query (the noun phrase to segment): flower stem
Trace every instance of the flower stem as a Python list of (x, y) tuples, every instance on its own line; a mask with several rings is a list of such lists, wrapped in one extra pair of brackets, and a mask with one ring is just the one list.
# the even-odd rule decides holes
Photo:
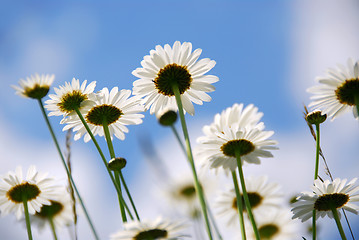
[(140, 218), (138, 212), (136, 208), (133, 200), (128, 188), (125, 180), (121, 171), (120, 170), (119, 175), (126, 192), (132, 206), (136, 216), (137, 220), (141, 221), (140, 220)]
[[(315, 168), (314, 179), (315, 181), (318, 177), (319, 161), (320, 143), (320, 124), (318, 123), (315, 124), (316, 128), (316, 153)], [(313, 212), (312, 221), (312, 239), (315, 240), (316, 240), (316, 211), (314, 208)]]
[(55, 226), (52, 218), (50, 216), (49, 221), (50, 225), (52, 233), (53, 233), (54, 240), (57, 240), (57, 238)]
[(56, 147), (59, 154), (61, 160), (66, 171), (67, 175), (70, 180), (78, 198), (81, 206), (85, 214), (86, 218), (95, 237), (98, 240), (99, 238), (92, 222), (87, 211), (83, 201), (76, 186), (71, 174), (66, 163), (63, 155), (53, 129), (47, 116), (41, 99), (38, 99), (39, 104), (44, 118)]
[(354, 99), (356, 107), (358, 118), (359, 116), (359, 94), (356, 94), (354, 97)]
[[(125, 222), (127, 222), (127, 219), (126, 214), (124, 210), (124, 207), (120, 200), (119, 199), (119, 203), (121, 212), (122, 221)], [(118, 186), (121, 186), (121, 182), (119, 176), (119, 171), (114, 171), (115, 180)], [(122, 191), (121, 189), (121, 193), (122, 195)]]
[(208, 216), (206, 204), (204, 199), (204, 195), (200, 184), (198, 178), (194, 162), (193, 157), (189, 136), (186, 124), (184, 115), (182, 102), (179, 90), (177, 85), (175, 83), (172, 87), (174, 92), (178, 108), (181, 121), (182, 128), (185, 140), (187, 151), (187, 156), (190, 163), (191, 168), (193, 175), (195, 183), (195, 188), (200, 201), (202, 212), (204, 216), (206, 224), (206, 228), (209, 239), (213, 239), (211, 231), (210, 224)]
[(118, 186), (109, 168), (108, 169), (108, 164), (104, 155), (98, 143), (90, 129), (84, 118), (81, 113), (78, 109), (75, 109), (76, 112), (79, 118), (86, 129), (92, 140), (95, 145), (96, 148), (99, 153), (109, 175), (117, 192), (119, 199), (119, 201), (121, 201), (127, 211), (129, 215), (132, 220), (134, 219), (127, 205), (122, 197), (120, 186)]
[[(218, 239), (221, 240), (222, 240), (222, 237), (213, 214), (211, 214), (211, 210), (208, 204), (208, 202), (205, 195), (204, 196), (204, 197), (206, 204), (209, 217), (212, 222), (214, 228), (217, 234)], [(178, 133), (174, 125), (175, 124), (170, 125), (170, 126), (179, 144), (185, 155), (186, 155), (186, 150), (184, 145), (180, 138)]]
[(23, 196), (23, 202), (25, 215), (26, 225), (28, 235), (28, 239), (31, 240), (33, 239), (32, 236), (30, 220), (28, 209), (27, 198)]
[(238, 211), (239, 215), (239, 218), (241, 229), (242, 240), (246, 240), (245, 225), (244, 226), (243, 209), (242, 196), (239, 190), (237, 177), (235, 171), (232, 171), (232, 176), (235, 189), (236, 194), (237, 206)]
[(235, 153), (237, 161), (238, 168), (239, 174), (242, 190), (243, 196), (247, 211), (248, 216), (251, 222), (256, 238), (256, 240), (260, 240), (260, 237), (258, 229), (256, 225), (254, 217), (252, 212), (250, 203), (248, 195), (246, 189), (243, 172), (241, 159), (239, 150), (236, 150)]
[(331, 207), (331, 210), (333, 214), (333, 216), (337, 225), (338, 230), (341, 236), (342, 240), (347, 240), (346, 236), (345, 235), (344, 231), (341, 224), (337, 210), (335, 207)]

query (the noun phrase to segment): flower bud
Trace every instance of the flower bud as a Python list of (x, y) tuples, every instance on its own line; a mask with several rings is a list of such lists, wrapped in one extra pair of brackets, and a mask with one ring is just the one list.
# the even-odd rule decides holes
[(127, 163), (126, 159), (122, 158), (114, 158), (110, 160), (108, 164), (109, 169), (113, 171), (119, 171), (125, 167)]
[(306, 115), (306, 121), (311, 124), (320, 124), (324, 122), (326, 120), (327, 116), (325, 113), (324, 116), (320, 110), (315, 110), (311, 112)]

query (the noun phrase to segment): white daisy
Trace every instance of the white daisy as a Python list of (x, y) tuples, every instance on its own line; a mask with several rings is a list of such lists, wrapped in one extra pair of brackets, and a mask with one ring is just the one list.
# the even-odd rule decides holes
[(339, 65), (337, 69), (329, 69), (327, 77), (320, 77), (316, 80), (321, 84), (310, 88), (307, 91), (316, 95), (311, 97), (312, 101), (309, 105), (309, 107), (321, 109), (323, 112), (333, 119), (348, 110), (352, 110), (355, 117), (358, 119), (358, 113), (356, 107), (359, 103), (359, 61), (355, 62), (349, 58), (347, 68), (345, 66)]
[(40, 75), (36, 73), (34, 76), (32, 74), (31, 76), (26, 78), (26, 80), (22, 79), (20, 79), (19, 83), (20, 87), (18, 86), (13, 85), (12, 87), (16, 90), (16, 94), (25, 97), (37, 99), (41, 99), (47, 95), (55, 77), (54, 75)]
[(239, 150), (242, 162), (260, 164), (260, 160), (259, 157), (263, 157), (268, 158), (273, 156), (269, 150), (278, 149), (272, 145), (278, 144), (273, 140), (268, 140), (268, 138), (272, 136), (274, 132), (272, 131), (263, 131), (258, 128), (247, 127), (241, 128), (237, 126), (233, 126), (230, 128), (227, 126), (221, 126), (222, 132), (213, 132), (213, 134), (209, 136), (204, 136), (197, 139), (198, 144), (197, 153), (204, 167), (217, 168), (222, 167), (226, 170), (234, 171), (237, 167), (237, 162), (235, 152)]
[[(280, 205), (282, 202), (282, 194), (279, 190), (280, 188), (278, 184), (274, 183), (268, 183), (268, 176), (264, 176), (258, 177), (250, 176), (245, 179), (246, 187), (250, 203), (253, 213), (256, 217), (260, 218), (266, 215), (269, 211), (280, 207)], [(233, 188), (221, 193), (216, 200), (215, 206), (218, 210), (218, 215), (223, 216), (228, 218), (228, 225), (231, 225), (239, 223), (238, 211), (236, 194), (234, 188)], [(243, 211), (246, 214), (246, 209), (244, 201), (242, 195)]]
[(23, 200), (27, 201), (29, 214), (35, 214), (35, 212), (39, 212), (42, 206), (51, 204), (50, 200), (58, 198), (58, 187), (53, 179), (47, 177), (47, 173), (41, 173), (37, 172), (35, 166), (30, 166), (24, 179), (22, 169), (19, 165), (16, 169), (15, 173), (10, 171), (7, 175), (1, 178), (0, 187), (0, 209), (3, 216), (13, 212), (19, 220), (24, 215), (24, 209)]
[[(260, 235), (260, 239), (265, 240), (283, 240), (294, 239), (298, 238), (298, 234), (299, 228), (297, 223), (293, 220), (291, 218), (290, 210), (285, 208), (280, 210), (279, 208), (272, 211), (268, 212), (260, 217), (256, 217), (256, 224)], [(253, 229), (251, 225), (247, 224), (246, 231), (247, 239), (252, 240), (256, 239)]]
[(54, 200), (50, 200), (51, 205), (43, 205), (39, 211), (34, 215), (30, 216), (31, 220), (31, 223), (37, 225), (39, 230), (43, 230), (46, 225), (49, 224), (49, 221), (52, 220), (56, 230), (66, 226), (72, 225), (74, 221), (73, 202), (70, 195), (66, 189), (62, 189), (59, 192), (59, 196)]
[(88, 99), (89, 94), (93, 93), (96, 85), (95, 81), (91, 82), (90, 84), (86, 86), (87, 80), (84, 81), (81, 85), (78, 79), (73, 78), (71, 83), (65, 81), (65, 85), (58, 88), (54, 88), (55, 94), (49, 94), (50, 99), (45, 102), (45, 106), (49, 112), (48, 116), (66, 116), (74, 112), (75, 109), (81, 109), (84, 101)]
[(171, 48), (167, 43), (164, 47), (157, 45), (155, 49), (150, 51), (150, 55), (146, 55), (141, 63), (142, 68), (138, 68), (131, 73), (138, 78), (133, 84), (133, 94), (144, 98), (145, 108), (150, 110), (151, 114), (156, 113), (165, 107), (172, 107), (177, 109), (177, 106), (173, 90), (173, 85), (177, 85), (179, 90), (185, 111), (192, 115), (194, 114), (194, 108), (192, 102), (201, 105), (205, 102), (211, 101), (211, 97), (205, 92), (212, 92), (216, 88), (210, 84), (218, 82), (218, 77), (211, 75), (204, 75), (214, 67), (216, 62), (207, 58), (197, 61), (202, 51), (201, 49), (197, 49), (192, 53), (192, 44), (188, 42), (181, 43), (177, 40)]
[(202, 130), (206, 136), (210, 136), (218, 132), (223, 132), (223, 127), (227, 127), (231, 128), (236, 126), (245, 127), (256, 127), (260, 129), (264, 129), (264, 124), (259, 122), (264, 113), (258, 112), (258, 108), (251, 104), (243, 108), (244, 106), (242, 103), (240, 104), (235, 103), (232, 107), (230, 107), (215, 115), (213, 123), (209, 125), (204, 126)]
[(167, 239), (174, 240), (182, 239), (188, 236), (180, 232), (184, 229), (184, 223), (165, 221), (160, 217), (153, 221), (146, 220), (129, 222), (124, 224), (124, 230), (123, 230), (111, 235), (110, 238), (112, 240), (161, 240)]
[[(347, 183), (347, 179), (340, 180), (342, 179), (337, 178), (332, 182), (326, 180), (323, 182), (318, 179), (314, 180), (314, 186), (311, 186), (312, 192), (303, 192), (297, 197), (298, 202), (293, 203), (293, 207), (292, 211), (294, 215), (292, 218), (299, 218), (303, 222), (311, 218), (313, 213), (314, 208), (316, 211), (316, 218), (328, 216), (328, 217), (333, 218), (332, 210), (330, 206), (332, 206), (336, 209), (340, 209), (342, 208), (355, 214), (358, 214), (359, 208), (357, 205), (353, 204), (353, 202), (359, 201), (359, 194), (355, 194), (355, 192), (359, 191), (359, 186), (355, 186), (356, 178), (351, 181)], [(340, 211), (338, 211), (339, 217), (340, 215)]]
[[(119, 91), (117, 87), (115, 87), (109, 92), (108, 88), (104, 88), (100, 91), (98, 93), (89, 95), (89, 99), (80, 110), (94, 136), (98, 135), (100, 136), (104, 136), (103, 124), (104, 120), (108, 125), (110, 136), (115, 135), (118, 139), (123, 140), (125, 139), (125, 135), (128, 131), (127, 125), (134, 125), (141, 124), (144, 115), (139, 113), (144, 111), (140, 98), (135, 96), (130, 97), (132, 91), (123, 89)], [(80, 139), (84, 134), (84, 141), (88, 142), (91, 138), (77, 115), (72, 115), (60, 121), (67, 124), (63, 129), (63, 131), (73, 128), (73, 132), (77, 131), (73, 138), (76, 140)]]

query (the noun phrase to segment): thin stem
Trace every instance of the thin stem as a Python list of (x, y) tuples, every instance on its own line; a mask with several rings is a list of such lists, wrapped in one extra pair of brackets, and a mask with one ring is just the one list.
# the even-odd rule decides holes
[(90, 129), (84, 118), (81, 113), (78, 109), (75, 109), (76, 112), (91, 138), (96, 148), (100, 155), (103, 162), (116, 190), (120, 200), (124, 206), (127, 211), (129, 215), (132, 220), (134, 219), (127, 205), (122, 197), (120, 186), (117, 185), (115, 181), (114, 177), (111, 172), (109, 168), (108, 169), (108, 164), (104, 155), (98, 143)]
[[(314, 125), (316, 126), (316, 153), (315, 168), (314, 179), (315, 181), (318, 177), (319, 162), (320, 144), (320, 124), (318, 123)], [(316, 234), (317, 236), (316, 229), (316, 211), (314, 208), (313, 212), (312, 221), (312, 239), (315, 240), (316, 240)]]
[(242, 164), (240, 156), (240, 153), (237, 149), (235, 153), (236, 156), (239, 174), (242, 190), (243, 196), (247, 211), (248, 216), (251, 222), (256, 238), (256, 240), (260, 240), (260, 237), (258, 229), (256, 225), (254, 217), (252, 212), (250, 203), (249, 198), (247, 193), (245, 184), (243, 171), (242, 166)]
[(359, 117), (359, 94), (356, 94), (354, 97), (355, 104), (356, 106), (357, 114)]
[(194, 162), (193, 157), (189, 136), (185, 120), (182, 103), (179, 90), (177, 85), (173, 85), (173, 92), (174, 92), (178, 108), (181, 121), (182, 128), (185, 140), (187, 151), (187, 156), (190, 163), (191, 168), (193, 175), (195, 183), (195, 188), (200, 201), (202, 212), (203, 213), (206, 224), (206, 228), (207, 232), (208, 235), (211, 240), (213, 239), (211, 231), (210, 224), (208, 216), (206, 204), (204, 199), (204, 195), (200, 184), (198, 178)]
[(53, 234), (54, 240), (57, 240), (57, 238), (55, 226), (52, 218), (51, 217), (47, 220), (49, 220), (49, 225), (50, 223), (51, 230)]
[(332, 207), (331, 210), (333, 214), (338, 230), (341, 236), (342, 240), (347, 240), (347, 239), (344, 232), (343, 228), (341, 224), (337, 210), (335, 207)]
[(76, 186), (71, 174), (66, 163), (63, 155), (53, 129), (47, 116), (41, 99), (38, 99), (38, 100), (42, 113), (47, 125), (58, 152), (61, 160), (66, 171), (67, 175), (70, 180), (78, 198), (81, 206), (85, 214), (86, 218), (95, 237), (98, 240), (99, 238), (92, 222), (87, 211), (83, 201)]
[(137, 220), (141, 221), (140, 220), (140, 218), (136, 208), (133, 200), (128, 188), (125, 180), (121, 171), (120, 170), (119, 174), (123, 185), (125, 189), (127, 195), (130, 201), (136, 216)]
[(245, 226), (244, 224), (243, 209), (242, 196), (239, 190), (237, 177), (235, 171), (232, 171), (232, 176), (235, 189), (236, 194), (237, 206), (239, 217), (239, 218), (241, 229), (242, 240), (246, 240)]
[[(121, 215), (123, 222), (127, 222), (127, 219), (126, 214), (124, 210), (124, 207), (119, 198), (120, 209), (121, 211)], [(121, 182), (119, 176), (119, 171), (114, 171), (115, 180), (118, 186), (121, 186)], [(122, 189), (121, 192), (122, 194)]]
[(26, 197), (23, 197), (23, 202), (25, 215), (26, 225), (28, 235), (28, 239), (30, 240), (34, 239), (32, 237), (31, 227), (29, 214), (28, 209), (27, 201)]
[(171, 127), (171, 128), (181, 148), (185, 154), (185, 155), (187, 154), (186, 151), (185, 147), (182, 141), (181, 140), (181, 139), (174, 125), (173, 124), (169, 126)]

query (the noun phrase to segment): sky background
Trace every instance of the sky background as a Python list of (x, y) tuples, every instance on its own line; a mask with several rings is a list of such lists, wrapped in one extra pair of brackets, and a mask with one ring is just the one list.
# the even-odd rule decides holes
[[(218, 64), (208, 73), (219, 77), (219, 82), (215, 83), (216, 91), (210, 94), (212, 101), (201, 106), (195, 105), (195, 117), (186, 116), (192, 142), (194, 146), (203, 126), (212, 122), (215, 114), (236, 103), (255, 104), (264, 115), (263, 119), (267, 130), (275, 131), (273, 139), (278, 140), (280, 150), (274, 152), (274, 159), (264, 159), (260, 166), (249, 166), (244, 170), (246, 175), (269, 175), (269, 180), (279, 183), (288, 198), (300, 191), (309, 191), (313, 175), (315, 144), (302, 117), (303, 105), (310, 103), (306, 89), (315, 84), (315, 77), (324, 76), (327, 68), (335, 67), (337, 63), (345, 64), (348, 58), (359, 59), (359, 34), (357, 30), (359, 3), (355, 1), (193, 1), (143, 1), (69, 2), (54, 3), (39, 1), (23, 1), (3, 3), (0, 12), (0, 159), (1, 165), (0, 174), (4, 174), (20, 165), (26, 169), (32, 164), (36, 165), (38, 170), (47, 172), (66, 183), (66, 176), (36, 101), (19, 97), (9, 85), (16, 85), (20, 79), (35, 73), (55, 74), (54, 88), (74, 78), (97, 82), (97, 89), (117, 87), (121, 89), (132, 89), (132, 82), (137, 79), (131, 73), (156, 45), (173, 44), (176, 40), (193, 42), (193, 49), (199, 48), (203, 50), (201, 57), (215, 60)], [(140, 142), (151, 143), (172, 176), (184, 176), (188, 170), (185, 159), (170, 130), (158, 125), (154, 116), (146, 112), (143, 125), (129, 127), (130, 131), (124, 141), (114, 140), (115, 150), (118, 156), (127, 158), (128, 163), (124, 173), (142, 217), (153, 219), (159, 215), (173, 216), (164, 206), (165, 199), (158, 192), (163, 178), (152, 170), (161, 168), (145, 157)], [(80, 140), (72, 144), (74, 178), (100, 236), (103, 240), (122, 227), (115, 192), (93, 144)], [(322, 127), (322, 148), (334, 177), (351, 179), (358, 176), (359, 169), (358, 158), (359, 126), (349, 111), (334, 121), (326, 121)], [(26, 239), (26, 228), (13, 216), (0, 217), (0, 240)], [(320, 239), (339, 239), (334, 221), (320, 219)], [(93, 239), (85, 218), (80, 215), (79, 224), (79, 239)], [(65, 138), (59, 117), (50, 117), (60, 143), (64, 146)], [(47, 230), (40, 232), (33, 228), (34, 239), (51, 239), (51, 233)], [(358, 217), (349, 213), (349, 219), (358, 238)], [(235, 239), (224, 223), (221, 230), (227, 234), (225, 239)], [(68, 239), (68, 232), (64, 230), (59, 232), (60, 239)], [(221, 179), (220, 189), (226, 184), (227, 179)], [(326, 179), (322, 167), (319, 174)], [(212, 179), (220, 178), (211, 174)], [(103, 147), (104, 139), (99, 139)]]

